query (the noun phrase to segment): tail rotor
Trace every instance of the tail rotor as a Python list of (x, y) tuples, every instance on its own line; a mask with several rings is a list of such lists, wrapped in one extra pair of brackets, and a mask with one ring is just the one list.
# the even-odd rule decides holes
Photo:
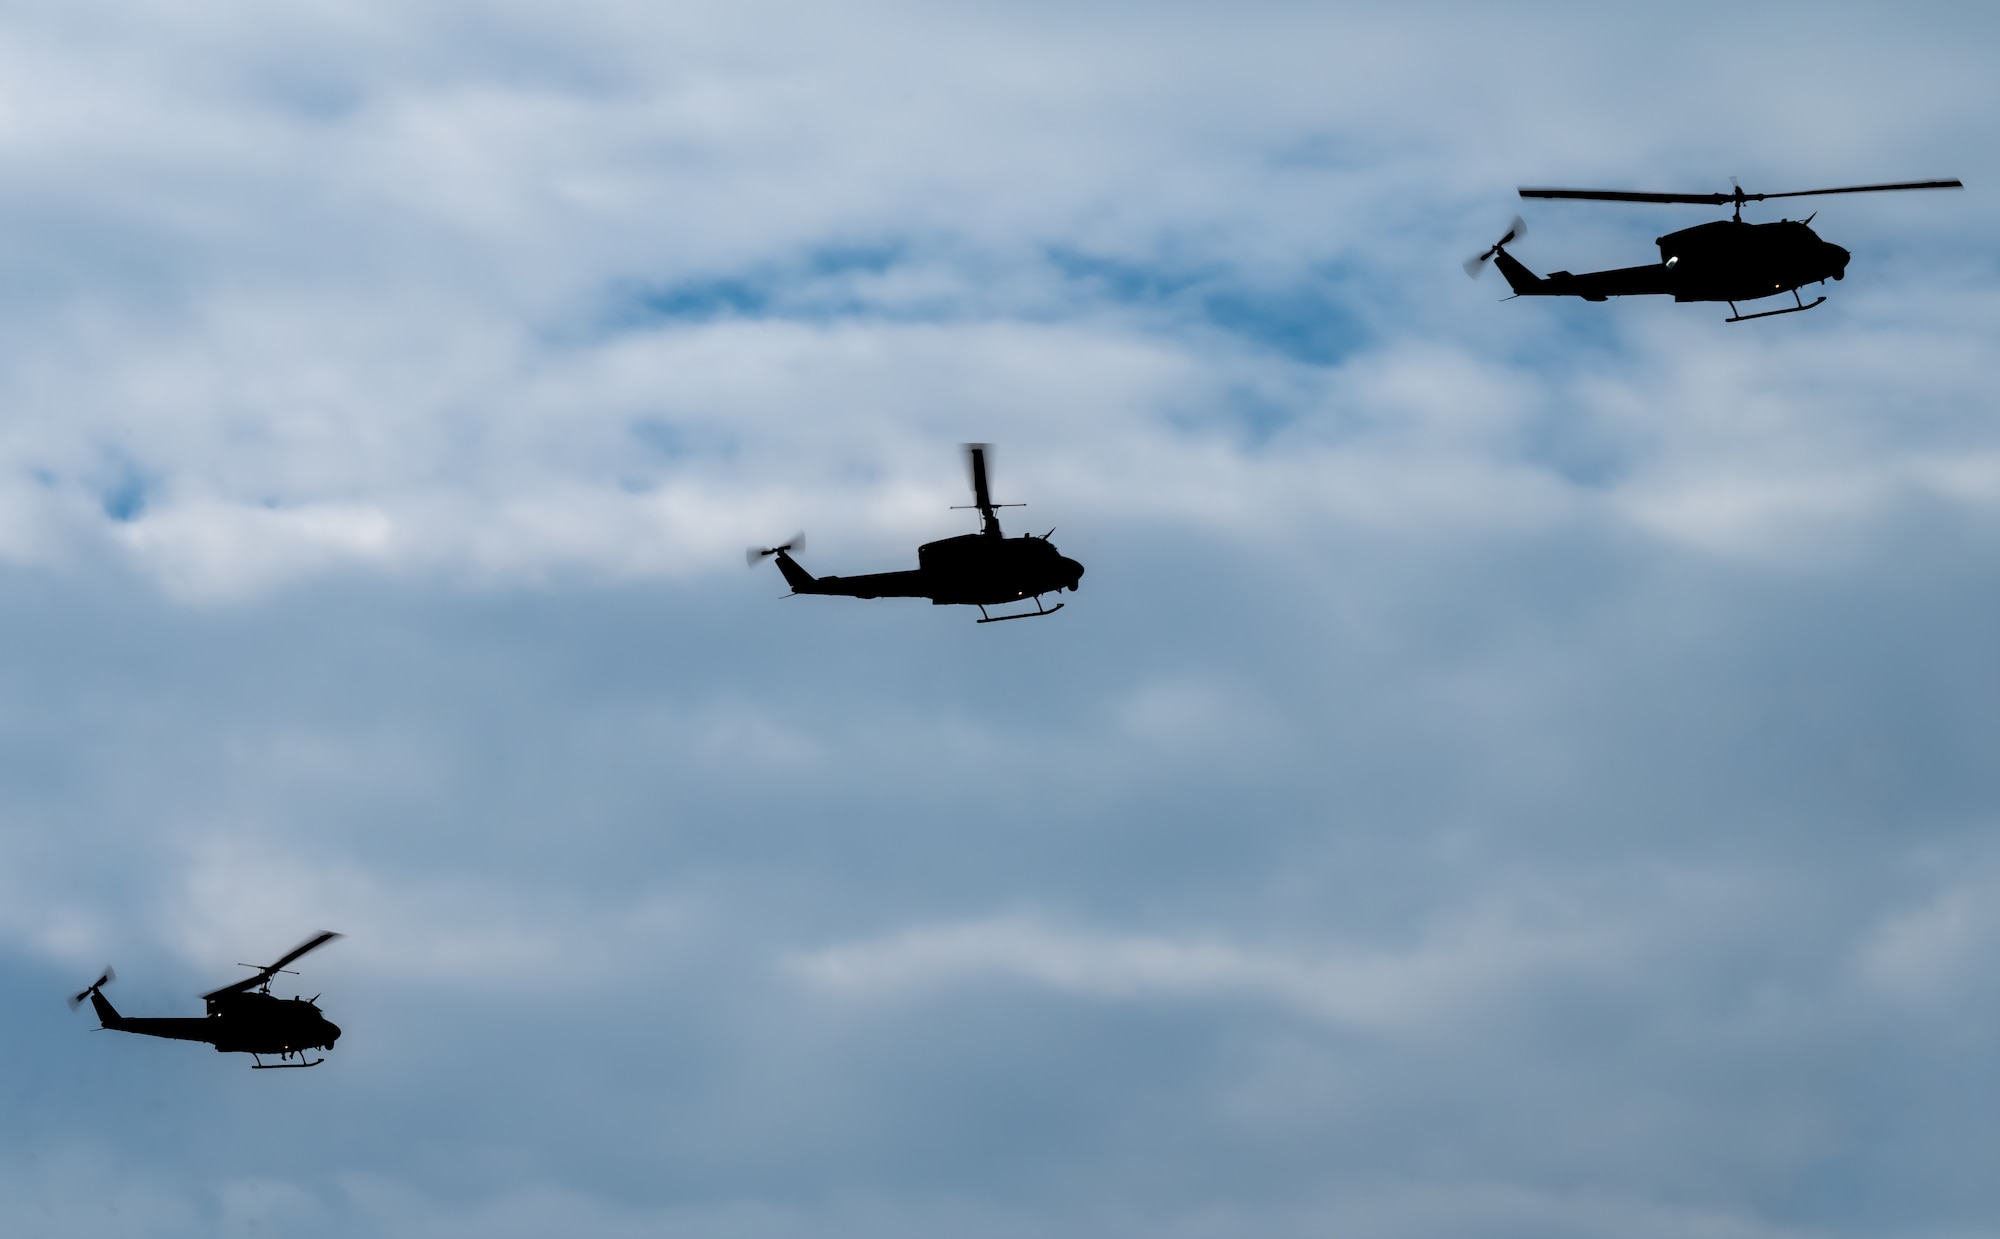
[(746, 566), (753, 567), (764, 558), (783, 552), (790, 553), (803, 551), (805, 544), (805, 535), (802, 530), (780, 545), (764, 548), (753, 546), (745, 549)]
[(1523, 238), (1528, 230), (1522, 217), (1516, 216), (1506, 234), (1490, 248), (1484, 252), (1466, 260), (1463, 265), (1469, 277), (1475, 279), (1479, 278), (1494, 255), (1503, 251), (1505, 246)]
[(67, 1002), (71, 1010), (75, 1010), (83, 1002), (97, 992), (105, 985), (115, 980), (116, 976), (115, 970), (108, 964), (100, 977), (84, 990), (68, 998)]

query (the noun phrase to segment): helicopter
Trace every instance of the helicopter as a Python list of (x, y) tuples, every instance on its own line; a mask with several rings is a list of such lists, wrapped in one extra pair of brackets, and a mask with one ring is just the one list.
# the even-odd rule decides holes
[[(897, 597), (929, 598), (934, 605), (973, 605), (981, 610), (980, 624), (1055, 614), (1064, 604), (1044, 608), (1042, 594), (1077, 590), (1084, 568), (1077, 561), (1061, 556), (1049, 540), (1053, 533), (1004, 538), (995, 509), (1025, 504), (995, 504), (990, 499), (985, 456), (988, 444), (967, 444), (975, 502), (982, 519), (981, 532), (925, 543), (918, 548), (919, 567), (915, 570), (844, 577), (813, 577), (791, 555), (803, 548), (803, 533), (779, 546), (746, 550), (746, 562), (751, 565), (772, 556), (794, 594), (824, 594), (864, 598)], [(986, 608), (1033, 598), (1036, 610), (992, 616)]]
[[(100, 991), (117, 977), (110, 966), (87, 989), (67, 999), (72, 1011), (88, 997), (104, 1029), (213, 1044), (218, 1052), (247, 1052), (253, 1056), (253, 1069), (303, 1068), (320, 1065), (325, 1058), (305, 1059), (307, 1050), (330, 1050), (341, 1034), (340, 1028), (324, 1018), (314, 999), (281, 999), (269, 994), (270, 980), (294, 960), (343, 935), (326, 930), (306, 940), (272, 964), (259, 967), (255, 975), (204, 995), (206, 1017), (130, 1017), (121, 1015)], [(263, 1063), (263, 1055), (278, 1055), (280, 1062)]]
[[(1737, 185), (1731, 193), (1683, 194), (1604, 190), (1520, 188), (1522, 198), (1626, 202), (1733, 205), (1733, 219), (1712, 221), (1657, 237), (1661, 260), (1656, 264), (1577, 274), (1561, 270), (1540, 278), (1505, 250), (1525, 234), (1525, 223), (1517, 216), (1508, 232), (1492, 247), (1463, 264), (1469, 275), (1477, 279), (1489, 258), (1496, 263), (1516, 296), (1577, 296), (1597, 303), (1613, 296), (1671, 294), (1676, 302), (1719, 301), (1731, 305), (1730, 323), (1800, 312), (1824, 303), (1825, 294), (1806, 304), (1797, 290), (1807, 284), (1844, 279), (1850, 251), (1820, 239), (1808, 225), (1818, 212), (1801, 221), (1784, 220), (1757, 224), (1742, 221), (1743, 204), (1771, 199), (1906, 190), (1964, 188), (1961, 181), (1955, 179), (1841, 187), (1779, 193), (1746, 193)], [(1745, 315), (1736, 304), (1785, 293), (1793, 293), (1796, 305)]]

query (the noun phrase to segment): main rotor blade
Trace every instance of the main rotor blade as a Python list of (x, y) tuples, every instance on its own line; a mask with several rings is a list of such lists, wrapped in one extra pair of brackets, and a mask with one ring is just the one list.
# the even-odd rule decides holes
[[(1732, 203), (1737, 199), (1731, 194), (1680, 194), (1608, 190), (1529, 188), (1519, 188), (1519, 195), (1524, 198), (1562, 199), (1604, 201), (1719, 205)], [(1755, 201), (1757, 196), (1746, 195), (1746, 199)]]
[(1522, 188), (1518, 191), (1522, 198), (1562, 199), (1624, 202), (1720, 205), (1763, 201), (1769, 199), (1853, 193), (1929, 189), (1964, 188), (1961, 180), (1947, 180), (1893, 183), (1773, 193), (1745, 193), (1739, 189), (1732, 193), (1686, 194), (1584, 189)]
[(324, 931), (303, 942), (264, 970), (267, 974), (274, 975), (288, 964), (306, 954), (331, 941), (343, 937), (340, 933), (332, 931)]
[(331, 931), (324, 931), (301, 943), (274, 963), (262, 967), (252, 976), (204, 995), (204, 999), (215, 998), (229, 994), (245, 992), (267, 982), (287, 965), (309, 952), (344, 935)]
[(986, 467), (985, 454), (989, 444), (967, 444), (966, 449), (969, 455), (975, 500), (975, 505), (983, 514), (990, 515), (993, 506), (991, 501)]
[(1869, 192), (1934, 189), (1963, 188), (1963, 182), (1957, 179), (1944, 180), (1881, 184), (1831, 188), (1745, 196), (1749, 200), (1753, 200)]

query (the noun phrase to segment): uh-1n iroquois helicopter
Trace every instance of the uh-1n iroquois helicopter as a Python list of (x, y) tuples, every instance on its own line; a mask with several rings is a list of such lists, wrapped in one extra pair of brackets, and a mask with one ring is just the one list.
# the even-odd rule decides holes
[[(330, 1050), (342, 1031), (323, 1016), (314, 999), (282, 999), (269, 994), (269, 982), (291, 962), (342, 935), (328, 931), (309, 938), (272, 964), (258, 968), (257, 974), (204, 995), (206, 1017), (130, 1017), (121, 1015), (104, 996), (101, 988), (115, 979), (115, 973), (108, 965), (98, 980), (68, 1000), (73, 1009), (88, 997), (100, 1021), (101, 1028), (164, 1038), (210, 1043), (220, 1052), (248, 1052), (256, 1069), (312, 1067), (325, 1059), (305, 1060), (307, 1050)], [(261, 1061), (263, 1055), (276, 1055), (281, 1061), (267, 1064)]]
[[(1700, 224), (1656, 238), (1662, 260), (1656, 264), (1577, 274), (1561, 270), (1539, 278), (1504, 248), (1524, 236), (1525, 224), (1519, 217), (1497, 244), (1463, 264), (1475, 279), (1492, 258), (1517, 296), (1575, 296), (1601, 302), (1612, 296), (1669, 294), (1678, 302), (1728, 302), (1734, 322), (1799, 312), (1822, 304), (1825, 295), (1805, 304), (1797, 291), (1806, 284), (1843, 279), (1850, 257), (1848, 250), (1820, 239), (1809, 226), (1811, 219), (1750, 224), (1741, 220), (1743, 204), (1780, 198), (1924, 189), (1963, 188), (1961, 181), (1955, 179), (1829, 188), (1781, 193), (1746, 193), (1738, 186), (1731, 193), (1683, 194), (1604, 190), (1521, 188), (1521, 197), (1623, 202), (1734, 205), (1733, 219)], [(1735, 304), (1785, 293), (1794, 294), (1795, 306), (1744, 315)]]
[[(984, 444), (967, 444), (976, 507), (982, 517), (982, 531), (923, 544), (918, 549), (919, 566), (916, 570), (851, 576), (813, 577), (791, 557), (804, 546), (802, 533), (780, 546), (748, 549), (745, 560), (752, 565), (773, 556), (794, 594), (823, 594), (864, 598), (899, 597), (929, 598), (934, 605), (974, 605), (981, 610), (980, 624), (1052, 614), (1064, 606), (1043, 607), (1042, 594), (1077, 590), (1084, 568), (1079, 562), (1062, 556), (1049, 540), (1053, 533), (1004, 538), (995, 509), (1025, 504), (993, 504), (989, 495)], [(1036, 610), (993, 616), (985, 608), (1033, 598)]]

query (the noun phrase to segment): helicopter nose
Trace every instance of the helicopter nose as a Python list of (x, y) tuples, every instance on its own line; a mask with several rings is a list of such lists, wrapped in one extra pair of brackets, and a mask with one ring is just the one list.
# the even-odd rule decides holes
[(325, 1047), (330, 1049), (335, 1041), (341, 1036), (341, 1029), (330, 1021), (324, 1021), (326, 1033)]
[(1070, 580), (1067, 588), (1072, 592), (1077, 592), (1080, 583), (1080, 579), (1084, 572), (1084, 568), (1079, 562), (1065, 558), (1064, 562), (1070, 572)]
[(1838, 281), (1843, 280), (1846, 268), (1851, 257), (1850, 252), (1842, 247), (1828, 243), (1827, 247), (1834, 262), (1834, 269), (1833, 278)]

